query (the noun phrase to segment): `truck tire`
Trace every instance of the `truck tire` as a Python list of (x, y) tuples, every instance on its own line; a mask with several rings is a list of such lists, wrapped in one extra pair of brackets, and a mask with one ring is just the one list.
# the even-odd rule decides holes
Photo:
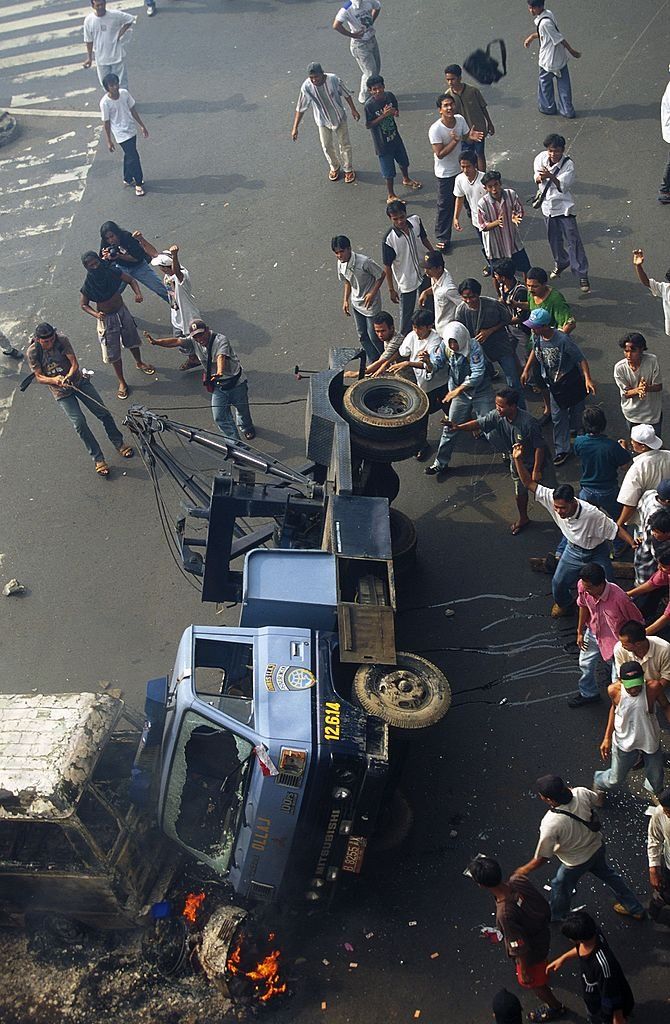
[(342, 415), (349, 422), (353, 434), (373, 440), (381, 440), (391, 437), (395, 439), (411, 434), (417, 429), (427, 424), (429, 412), (429, 401), (425, 392), (415, 384), (394, 375), (387, 375), (377, 378), (365, 378), (355, 382), (344, 393)]
[(393, 563), (396, 576), (402, 576), (415, 566), (418, 541), (417, 532), (413, 522), (407, 515), (392, 507), (389, 513)]
[(370, 852), (374, 854), (390, 851), (397, 848), (406, 840), (414, 824), (414, 814), (410, 803), (401, 790), (395, 789), (385, 802), (380, 813), (375, 831), (370, 840)]
[(426, 423), (423, 428), (416, 430), (408, 437), (396, 439), (394, 434), (387, 440), (373, 440), (361, 437), (352, 431), (351, 436), (351, 443), (352, 453), (360, 459), (365, 459), (371, 462), (388, 463), (405, 460), (413, 457), (425, 446), (427, 429)]
[(397, 651), (397, 666), (367, 665), (359, 667), (355, 674), (353, 682), (353, 692), (361, 707), (370, 714), (380, 718), (392, 726), (405, 729), (419, 729), (435, 724), (446, 714), (451, 702), (451, 691), (446, 677), (434, 664), (416, 654)]

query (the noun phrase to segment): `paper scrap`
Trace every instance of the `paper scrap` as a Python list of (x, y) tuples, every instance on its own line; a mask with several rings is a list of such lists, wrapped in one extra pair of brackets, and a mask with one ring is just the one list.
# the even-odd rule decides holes
[(321, 1010), (324, 1011), (327, 1009), (327, 1003), (324, 1001), (322, 1001), (321, 1006)]
[(358, 963), (356, 962), (350, 962), (349, 964), (349, 968), (351, 969), (355, 969), (358, 967)]
[(435, 952), (430, 955), (431, 960), (432, 959), (434, 959), (439, 958), (440, 954), (437, 952)]
[(415, 921), (409, 921), (408, 924), (409, 927), (413, 927), (417, 925), (417, 921), (413, 920)]
[(346, 942), (344, 944), (344, 949), (348, 951), (348, 952), (352, 952), (354, 951), (354, 947), (350, 943)]
[(325, 966), (329, 966), (330, 965), (330, 961), (324, 958), (321, 963)]
[(421, 1011), (419, 1010), (415, 1010), (414, 1013), (414, 1019), (419, 1019), (421, 1015)]

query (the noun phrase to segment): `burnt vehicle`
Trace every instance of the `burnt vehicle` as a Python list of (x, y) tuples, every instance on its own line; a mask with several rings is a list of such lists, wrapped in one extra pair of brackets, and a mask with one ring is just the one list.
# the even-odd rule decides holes
[(79, 923), (107, 929), (134, 927), (145, 919), (152, 904), (163, 895), (181, 860), (148, 818), (129, 800), (129, 776), (143, 725), (125, 706), (122, 700), (106, 693), (0, 695), (0, 924), (43, 925), (63, 939), (75, 938)]

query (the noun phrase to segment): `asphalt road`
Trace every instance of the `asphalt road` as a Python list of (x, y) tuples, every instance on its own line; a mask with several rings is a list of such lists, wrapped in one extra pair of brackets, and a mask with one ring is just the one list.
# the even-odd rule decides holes
[[(129, 48), (130, 87), (152, 136), (141, 146), (148, 194), (140, 201), (120, 187), (120, 157), (97, 145), (95, 75), (79, 68), (77, 20), (69, 3), (13, 4), (0, 10), (0, 104), (35, 109), (92, 111), (92, 117), (26, 116), (22, 137), (0, 156), (3, 224), (2, 325), (21, 346), (35, 321), (46, 318), (70, 335), (81, 360), (118, 416), (124, 414), (109, 369), (102, 366), (90, 320), (79, 313), (80, 251), (97, 246), (99, 225), (109, 217), (164, 246), (178, 241), (206, 318), (231, 338), (249, 372), (259, 448), (296, 462), (302, 455), (303, 404), (265, 405), (305, 396), (305, 385), (292, 378), (293, 365), (322, 366), (329, 346), (353, 340), (352, 325), (342, 316), (330, 236), (347, 232), (357, 248), (377, 256), (387, 221), (376, 159), (363, 127), (352, 126), (357, 184), (330, 184), (309, 116), (295, 144), (288, 135), (294, 103), (308, 61), (320, 60), (354, 87), (359, 76), (345, 40), (330, 30), (335, 4), (265, 0), (159, 0), (159, 14), (149, 23), (142, 13)], [(492, 924), (492, 902), (461, 875), (472, 854), (489, 851), (509, 870), (532, 855), (541, 806), (531, 793), (536, 775), (555, 770), (577, 785), (591, 782), (605, 710), (568, 711), (563, 696), (575, 687), (573, 628), (549, 619), (549, 578), (530, 574), (526, 557), (552, 549), (556, 534), (544, 516), (518, 539), (508, 534), (514, 506), (505, 466), (474, 443), (463, 446), (446, 481), (436, 485), (415, 462), (403, 464), (399, 506), (416, 519), (422, 558), (398, 625), (404, 646), (425, 651), (448, 672), (455, 705), (439, 727), (414, 739), (404, 781), (415, 808), (415, 828), (407, 846), (346, 889), (328, 918), (285, 922), (295, 956), (306, 958), (286, 1021), (379, 1024), (420, 1019), (421, 1024), (470, 1024), (487, 1019), (492, 992), (514, 979), (500, 949), (479, 939), (479, 926)], [(435, 193), (427, 135), (445, 64), (502, 33), (511, 52), (508, 78), (487, 91), (497, 131), (488, 148), (489, 161), (524, 198), (532, 193), (531, 164), (547, 130), (565, 131), (577, 163), (579, 219), (591, 264), (592, 294), (582, 300), (573, 280), (563, 284), (615, 436), (623, 427), (610, 375), (623, 330), (641, 329), (667, 369), (660, 308), (634, 280), (629, 250), (644, 246), (650, 272), (663, 277), (668, 215), (654, 200), (666, 154), (658, 129), (658, 102), (665, 84), (667, 1), (650, 9), (614, 0), (605, 7), (566, 0), (555, 11), (567, 36), (584, 57), (571, 68), (578, 121), (542, 118), (535, 110), (536, 56), (519, 42), (532, 26), (523, 2), (502, 14), (497, 4), (407, 5), (388, 0), (377, 27), (386, 81), (400, 99), (402, 132), (424, 192), (410, 204), (432, 234)], [(145, 679), (169, 670), (179, 634), (190, 622), (235, 622), (234, 610), (217, 615), (177, 573), (162, 536), (151, 489), (139, 461), (115, 465), (111, 480), (100, 480), (49, 394), (35, 385), (23, 396), (15, 390), (23, 371), (0, 358), (1, 576), (25, 582), (27, 595), (0, 601), (3, 690), (78, 690), (109, 682), (140, 707)], [(604, 889), (582, 882), (578, 898), (596, 908), (639, 996), (638, 1024), (661, 1021), (667, 1013), (668, 933), (615, 918)], [(170, 351), (151, 351), (159, 372), (155, 381), (128, 370), (134, 399), (198, 425), (212, 425), (197, 375), (182, 376)], [(613, 860), (640, 891), (645, 891), (643, 800), (628, 791), (607, 815), (607, 839)], [(482, 264), (473, 235), (465, 232), (447, 263), (456, 279), (477, 274)], [(522, 228), (532, 262), (550, 266), (540, 218), (530, 210)], [(143, 328), (167, 328), (166, 307), (150, 294), (137, 312)], [(578, 1011), (575, 979), (566, 974), (557, 988)], [(560, 479), (575, 480), (575, 466), (567, 464)]]

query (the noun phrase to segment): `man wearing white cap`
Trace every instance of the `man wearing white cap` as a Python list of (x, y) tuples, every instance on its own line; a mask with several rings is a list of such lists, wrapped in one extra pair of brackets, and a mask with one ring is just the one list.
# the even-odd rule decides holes
[(632, 518), (643, 495), (647, 491), (656, 489), (663, 479), (670, 477), (670, 451), (663, 449), (663, 440), (656, 435), (652, 424), (638, 424), (632, 428), (630, 438), (630, 448), (634, 454), (634, 459), (623, 480), (617, 499), (623, 507), (618, 519), (618, 525), (623, 526)]
[(178, 257), (179, 247), (173, 244), (166, 252), (157, 253), (151, 261), (151, 265), (164, 273), (163, 281), (168, 292), (171, 315), (171, 320), (175, 335), (183, 340), (178, 349), (189, 358), (178, 368), (183, 371), (199, 365), (199, 361), (193, 347), (193, 343), (188, 334), (188, 326), (193, 321), (199, 319), (201, 315), (197, 307), (188, 270), (181, 265)]

